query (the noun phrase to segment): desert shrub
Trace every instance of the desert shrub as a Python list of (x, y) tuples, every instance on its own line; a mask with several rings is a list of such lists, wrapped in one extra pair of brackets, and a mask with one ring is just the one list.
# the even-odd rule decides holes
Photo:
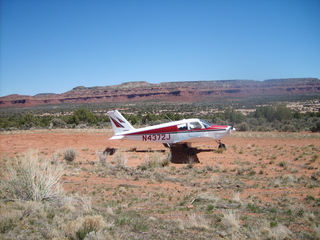
[(249, 127), (247, 123), (243, 122), (245, 123), (241, 123), (238, 127), (237, 125), (237, 130), (240, 131), (249, 131)]
[(288, 228), (281, 224), (279, 224), (275, 227), (271, 228), (271, 232), (269, 234), (268, 239), (294, 239), (291, 237), (293, 237), (292, 233)]
[(106, 224), (102, 216), (98, 215), (94, 216), (87, 216), (84, 218), (82, 223), (80, 227), (76, 232), (77, 239), (81, 240), (86, 238), (85, 237), (90, 233), (93, 232), (97, 232), (105, 227)]
[(84, 123), (95, 124), (98, 122), (98, 118), (93, 113), (88, 110), (84, 108), (80, 108), (75, 111), (74, 112), (72, 116), (71, 115), (67, 121), (68, 124), (73, 124), (77, 125), (81, 123)]
[(291, 109), (285, 106), (284, 106), (281, 105), (276, 107), (276, 112), (275, 117), (278, 121), (289, 120), (293, 118), (293, 113)]
[(287, 106), (280, 106), (282, 105), (274, 107), (272, 106), (265, 106), (257, 108), (254, 114), (254, 117), (257, 118), (264, 118), (268, 120), (266, 121), (272, 122), (276, 120), (280, 121), (280, 122), (284, 120), (292, 119), (293, 115), (292, 111), (291, 109), (286, 107)]
[(319, 157), (319, 154), (314, 154), (313, 156), (312, 154), (310, 161), (313, 162), (315, 162), (318, 158), (319, 160), (320, 155)]
[(99, 164), (103, 166), (106, 165), (106, 160), (109, 154), (109, 153), (105, 151), (106, 152), (102, 152), (98, 151), (96, 153), (99, 159)]
[(113, 156), (112, 163), (116, 164), (117, 167), (122, 168), (126, 168), (126, 164), (128, 159), (128, 155), (121, 151), (116, 151), (116, 152)]
[(245, 114), (244, 116), (241, 112), (237, 111), (233, 108), (227, 108), (224, 113), (225, 117), (225, 119), (229, 121), (229, 122), (236, 123), (240, 123), (244, 121), (245, 119)]
[(315, 132), (320, 132), (320, 121), (316, 122), (311, 128), (310, 126), (310, 131)]
[(64, 128), (66, 127), (66, 123), (61, 119), (57, 118), (53, 118), (50, 123), (50, 126), (54, 128)]
[(113, 235), (115, 234), (111, 235), (110, 234), (107, 230), (103, 230), (105, 231), (93, 231), (87, 234), (84, 240), (108, 240), (121, 239)]
[(230, 211), (225, 212), (223, 218), (221, 219), (221, 223), (222, 227), (228, 231), (232, 232), (231, 233), (240, 229), (240, 224), (239, 220), (234, 211), (228, 210)]
[(63, 158), (68, 162), (73, 162), (75, 160), (77, 153), (73, 148), (69, 148), (65, 150), (63, 154)]
[(213, 117), (211, 121), (216, 124), (223, 125), (227, 125), (228, 124), (224, 119), (220, 118), (222, 116), (219, 115), (214, 117)]
[(15, 228), (19, 218), (20, 217), (16, 215), (18, 214), (14, 214), (10, 212), (0, 212), (0, 233), (3, 234), (10, 231), (11, 230)]
[(158, 152), (154, 152), (154, 153), (147, 155), (145, 160), (143, 161), (141, 165), (137, 166), (142, 170), (151, 169), (159, 167), (164, 167), (169, 165), (170, 163), (170, 156), (166, 156), (164, 157)]
[(282, 132), (296, 132), (297, 130), (297, 129), (294, 125), (290, 124), (286, 124), (282, 126), (281, 129)]
[(27, 201), (35, 201), (52, 200), (62, 195), (62, 192), (59, 180), (65, 171), (61, 165), (52, 165), (50, 162), (40, 158), (37, 152), (33, 151), (29, 151), (27, 154), (15, 160), (11, 166), (5, 168), (4, 176), (4, 180), (0, 182), (0, 190), (4, 197), (9, 200), (15, 200), (17, 199)]
[(253, 130), (257, 131), (266, 132), (274, 130), (271, 128), (271, 127), (263, 125), (257, 127)]
[(189, 213), (188, 218), (187, 227), (189, 228), (201, 230), (206, 230), (210, 228), (209, 225), (209, 224), (206, 219), (202, 216), (198, 216), (194, 213), (190, 214)]
[(32, 114), (28, 113), (24, 115), (19, 119), (19, 125), (21, 129), (26, 130), (30, 129), (39, 125), (39, 120)]

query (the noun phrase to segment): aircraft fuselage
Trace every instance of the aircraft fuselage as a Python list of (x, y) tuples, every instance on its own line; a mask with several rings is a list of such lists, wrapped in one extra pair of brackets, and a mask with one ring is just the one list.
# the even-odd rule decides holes
[(148, 142), (171, 143), (181, 143), (204, 142), (219, 139), (230, 134), (233, 127), (229, 126), (215, 125), (210, 125), (204, 121), (197, 119), (185, 119), (187, 120), (182, 120), (158, 125), (131, 130), (126, 131), (114, 135), (113, 139), (124, 139), (142, 141)]

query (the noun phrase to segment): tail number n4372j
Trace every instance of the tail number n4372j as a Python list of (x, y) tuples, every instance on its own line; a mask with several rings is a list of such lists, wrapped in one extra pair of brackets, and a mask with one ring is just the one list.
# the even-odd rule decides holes
[(148, 135), (142, 135), (142, 141), (161, 141), (161, 140), (165, 141), (170, 140), (171, 137), (170, 134), (150, 134)]

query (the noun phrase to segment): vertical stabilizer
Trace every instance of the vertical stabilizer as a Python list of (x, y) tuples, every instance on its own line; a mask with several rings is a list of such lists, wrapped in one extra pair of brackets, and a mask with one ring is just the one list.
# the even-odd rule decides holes
[(107, 113), (110, 119), (110, 121), (112, 125), (113, 129), (115, 133), (115, 134), (120, 133), (131, 130), (135, 129), (134, 128), (121, 114), (121, 113), (116, 110), (111, 110), (113, 111), (108, 111)]

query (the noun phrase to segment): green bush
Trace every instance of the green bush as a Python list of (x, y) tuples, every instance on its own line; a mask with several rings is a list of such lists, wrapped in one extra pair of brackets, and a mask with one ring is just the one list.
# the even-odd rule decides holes
[(83, 123), (96, 124), (98, 121), (98, 117), (93, 114), (93, 113), (88, 110), (84, 108), (79, 108), (78, 110), (74, 111), (73, 115), (68, 119), (67, 123), (70, 124), (74, 124), (78, 125), (79, 123)]
[(51, 126), (54, 128), (64, 128), (66, 127), (66, 123), (61, 119), (57, 118), (53, 118), (51, 121)]
[(310, 131), (315, 132), (320, 132), (320, 121), (316, 122), (310, 129)]
[(249, 131), (249, 127), (247, 123), (241, 123), (238, 127), (237, 125), (237, 130), (240, 131)]

